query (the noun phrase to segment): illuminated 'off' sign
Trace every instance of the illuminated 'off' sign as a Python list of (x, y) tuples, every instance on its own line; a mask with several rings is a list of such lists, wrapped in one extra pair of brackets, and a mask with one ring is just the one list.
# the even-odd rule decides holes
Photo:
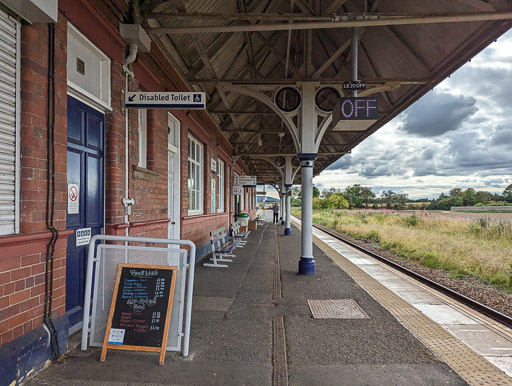
[(340, 120), (373, 120), (378, 119), (378, 99), (375, 97), (341, 97), (341, 113)]

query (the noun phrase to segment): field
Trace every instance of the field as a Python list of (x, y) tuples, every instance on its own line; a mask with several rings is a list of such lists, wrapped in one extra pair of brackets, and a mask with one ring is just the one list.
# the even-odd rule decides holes
[[(323, 225), (356, 238), (363, 239), (379, 245), (405, 260), (412, 260), (428, 267), (448, 270), (454, 277), (473, 276), (512, 293), (512, 214), (496, 213), (469, 213), (410, 211), (395, 212), (382, 210), (362, 211), (336, 210), (313, 210), (313, 222)], [(291, 213), (300, 216), (300, 208), (294, 208)]]

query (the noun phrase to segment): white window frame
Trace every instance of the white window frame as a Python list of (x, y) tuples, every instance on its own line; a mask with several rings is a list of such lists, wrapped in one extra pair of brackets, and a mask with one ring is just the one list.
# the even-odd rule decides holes
[(142, 168), (147, 168), (147, 109), (138, 109), (138, 138), (139, 149), (138, 156), (138, 166)]
[(67, 65), (68, 77), (67, 82), (68, 90), (68, 94), (81, 97), (87, 99), (87, 104), (96, 109), (112, 111), (111, 100), (111, 63), (110, 58), (97, 47), (72, 24), (67, 22), (68, 36), (68, 56), (71, 51), (69, 47), (70, 44), (78, 45), (87, 52), (97, 57), (99, 61), (100, 71), (99, 75), (100, 81), (99, 94), (95, 95), (81, 87), (69, 79), (71, 72), (71, 66), (75, 63), (72, 58), (68, 58)]
[(211, 213), (215, 213), (216, 211), (216, 179), (213, 177), (211, 177), (211, 185), (210, 204), (211, 204), (210, 211)]
[(222, 214), (225, 210), (225, 163), (221, 159), (217, 159), (217, 177), (218, 181), (217, 182), (218, 186), (217, 191), (218, 200), (217, 205), (217, 212)]
[[(189, 200), (188, 201), (188, 215), (194, 215), (203, 214), (204, 188), (203, 180), (204, 162), (204, 145), (191, 135), (189, 135), (188, 138), (188, 193)], [(194, 174), (197, 178), (197, 189), (191, 189), (191, 165), (194, 170)], [(194, 199), (195, 206), (191, 208), (191, 202), (190, 197), (191, 191), (195, 196), (195, 201)], [(191, 158), (191, 145), (195, 146), (195, 157)]]

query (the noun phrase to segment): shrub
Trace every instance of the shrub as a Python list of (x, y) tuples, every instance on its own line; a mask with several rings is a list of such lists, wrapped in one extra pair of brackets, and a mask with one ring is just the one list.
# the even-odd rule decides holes
[(365, 238), (369, 241), (374, 243), (378, 243), (380, 242), (380, 238), (379, 234), (375, 231), (370, 231), (372, 232), (367, 233)]
[(417, 216), (413, 214), (404, 218), (405, 225), (409, 227), (415, 227), (419, 224), (420, 220)]
[(322, 209), (324, 208), (323, 203), (324, 200), (323, 200), (319, 198), (313, 198), (313, 204), (312, 202), (313, 209)]

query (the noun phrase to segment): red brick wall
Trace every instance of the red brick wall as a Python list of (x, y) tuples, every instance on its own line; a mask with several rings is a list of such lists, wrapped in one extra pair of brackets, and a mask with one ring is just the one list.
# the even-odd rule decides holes
[[(48, 56), (48, 24), (34, 24), (21, 26), (21, 156), (20, 235), (0, 237), (0, 344), (5, 344), (41, 325), (44, 305), (44, 276), (46, 252), (46, 245), (50, 239), (50, 233), (46, 231), (47, 150)], [(55, 129), (55, 206), (54, 225), (61, 233), (55, 253), (54, 271), (53, 318), (64, 314), (65, 302), (65, 260), (68, 232), (65, 232), (66, 222), (67, 187), (66, 175), (67, 119), (66, 49), (67, 39), (67, 26), (61, 14), (56, 26)]]
[[(46, 119), (47, 93), (48, 24), (34, 24), (22, 26), (21, 69), (21, 186), (20, 235), (0, 237), (0, 344), (6, 343), (41, 325), (44, 299), (44, 263), (49, 234), (45, 229), (47, 177), (46, 152), (47, 123)], [(125, 195), (125, 113), (122, 99), (125, 91), (125, 77), (122, 68), (126, 52), (126, 44), (118, 34), (118, 22), (128, 20), (127, 3), (122, 0), (112, 0), (103, 2), (84, 0), (69, 0), (60, 2), (59, 22), (56, 26), (56, 115), (55, 119), (56, 183), (55, 225), (61, 232), (55, 256), (53, 319), (64, 313), (65, 295), (66, 238), (71, 233), (65, 231), (67, 200), (66, 162), (67, 132), (67, 75), (66, 71), (67, 21), (71, 22), (111, 59), (111, 110), (105, 116), (106, 226), (108, 233), (123, 233), (124, 211), (122, 200)], [(177, 110), (174, 114), (181, 122), (181, 238), (193, 240), (199, 247), (208, 242), (209, 231), (222, 226), (228, 227), (231, 216), (230, 208), (232, 176), (228, 178), (232, 148), (207, 113), (199, 111), (183, 112)], [(136, 200), (132, 213), (130, 234), (136, 236), (167, 237), (167, 110), (150, 110), (148, 116), (148, 138), (147, 179), (137, 174), (138, 152), (137, 109), (129, 112), (129, 195)], [(150, 53), (140, 53), (134, 65), (135, 79), (130, 79), (129, 90), (168, 91), (189, 91), (188, 86), (171, 67), (157, 47), (153, 44)], [(205, 145), (204, 186), (204, 215), (188, 216), (187, 161), (188, 132), (193, 132)], [(210, 213), (210, 179), (213, 175), (210, 170), (210, 159), (220, 156), (226, 161), (225, 214)], [(237, 168), (247, 171), (244, 165), (239, 162)]]
[[(45, 272), (46, 245), (50, 238), (48, 233), (26, 236), (17, 236), (17, 240), (11, 237), (9, 242), (4, 238), (0, 238), (0, 248), (2, 255), (0, 262), (0, 345), (7, 343), (41, 325), (44, 306)], [(53, 318), (63, 315), (65, 311), (65, 272), (66, 238), (69, 232), (64, 232), (63, 236), (57, 243), (57, 248), (54, 258), (54, 264)], [(20, 247), (26, 253), (20, 256)]]
[[(189, 115), (188, 118), (183, 120), (181, 126), (181, 184), (182, 188), (181, 197), (181, 210), (182, 214), (181, 231), (181, 238), (193, 241), (198, 247), (209, 242), (209, 232), (220, 227), (226, 227), (228, 230), (230, 223), (229, 197), (232, 188), (227, 185), (227, 173), (231, 165), (230, 160), (225, 158), (225, 145), (220, 137), (214, 132), (207, 132), (201, 129), (201, 122)], [(189, 134), (202, 143), (204, 147), (204, 157), (203, 180), (204, 185), (203, 204), (203, 214), (188, 216), (188, 138)], [(211, 213), (211, 178), (216, 178), (216, 186), (218, 181), (217, 177), (211, 170), (211, 158), (216, 160), (220, 156), (225, 162), (225, 213)], [(212, 193), (217, 196), (217, 191)], [(219, 206), (216, 201), (216, 208)]]
[[(46, 216), (47, 162), (47, 112), (48, 96), (47, 90), (48, 78), (47, 74), (48, 62), (48, 24), (35, 24), (21, 27), (21, 148), (21, 182), (20, 233), (42, 232), (47, 228), (45, 222)], [(56, 97), (55, 108), (56, 112), (55, 123), (55, 177), (56, 183), (55, 228), (60, 229), (65, 229), (66, 223), (66, 190), (67, 104), (66, 61), (67, 27), (65, 23), (59, 23), (56, 28), (56, 56), (55, 63), (56, 67), (55, 90)]]

